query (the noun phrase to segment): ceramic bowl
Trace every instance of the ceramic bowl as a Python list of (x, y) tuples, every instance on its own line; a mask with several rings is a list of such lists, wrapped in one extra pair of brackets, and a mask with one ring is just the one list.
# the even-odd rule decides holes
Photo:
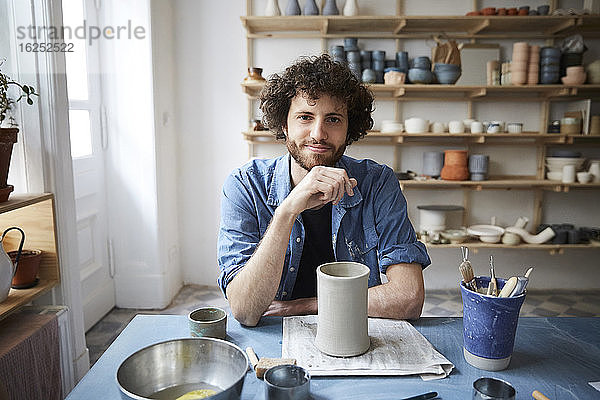
[(463, 122), (455, 120), (456, 121), (450, 121), (448, 125), (449, 125), (449, 133), (454, 134), (460, 134), (465, 132), (465, 126)]
[(422, 57), (418, 57), (414, 58), (412, 64), (413, 68), (416, 68), (431, 69), (431, 61), (429, 57), (425, 56), (420, 56)]
[(404, 126), (407, 133), (423, 133), (427, 132), (430, 123), (426, 120), (421, 118), (417, 118), (413, 117), (406, 120), (405, 119)]
[(577, 176), (577, 181), (580, 183), (585, 184), (590, 182), (592, 178), (592, 174), (588, 172), (578, 172), (576, 176)]
[(584, 73), (583, 76), (577, 77), (575, 77), (565, 76), (561, 78), (562, 83), (566, 85), (579, 85), (583, 84), (586, 80), (586, 76)]
[(547, 179), (557, 181), (562, 181), (562, 168), (561, 171), (550, 171), (546, 173), (546, 175)]
[(410, 68), (408, 72), (408, 77), (411, 82), (417, 84), (428, 84), (432, 82), (433, 78), (432, 72), (427, 69)]
[(447, 70), (449, 71), (440, 70), (434, 72), (438, 82), (441, 84), (454, 84), (459, 79), (461, 75), (461, 71), (459, 70), (455, 71)]
[(381, 123), (381, 132), (383, 133), (398, 132), (403, 132), (404, 128), (404, 126), (400, 121), (392, 120), (383, 120)]
[(469, 236), (465, 229), (449, 229), (451, 230), (446, 230), (441, 232), (440, 235), (444, 238), (448, 240), (453, 244), (463, 243), (468, 237)]
[(491, 243), (496, 243), (500, 242), (502, 236), (505, 232), (504, 228), (498, 226), (492, 225), (473, 225), (468, 228), (467, 231), (470, 235), (477, 236), (482, 242)]

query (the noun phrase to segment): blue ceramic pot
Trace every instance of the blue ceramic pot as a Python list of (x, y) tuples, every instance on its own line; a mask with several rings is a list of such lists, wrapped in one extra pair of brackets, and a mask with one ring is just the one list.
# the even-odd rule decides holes
[(461, 70), (451, 71), (453, 70), (436, 70), (438, 71), (434, 71), (435, 77), (436, 75), (437, 81), (441, 84), (454, 84), (460, 78), (461, 74)]
[(358, 51), (358, 39), (356, 38), (344, 38), (344, 47), (346, 51)]
[(411, 83), (420, 84), (428, 84), (432, 82), (433, 76), (432, 72), (426, 69), (412, 68), (408, 72), (408, 77)]
[(396, 61), (397, 67), (408, 70), (409, 66), (408, 57), (408, 52), (404, 51), (402, 51), (396, 53)]
[(559, 48), (555, 47), (542, 47), (540, 50), (540, 56), (541, 58), (549, 56), (556, 57), (560, 57), (561, 55), (561, 51)]
[(372, 67), (375, 71), (379, 71), (383, 72), (385, 68), (385, 62), (382, 60), (375, 60), (375, 58), (372, 62)]
[(304, 15), (319, 15), (319, 9), (316, 4), (315, 0), (306, 0), (306, 2), (304, 8)]
[(364, 69), (362, 73), (362, 82), (365, 83), (375, 83), (377, 79), (377, 76), (375, 71), (371, 69)]
[(338, 9), (336, 4), (336, 0), (326, 0), (325, 7), (324, 5), (323, 11), (323, 15), (339, 15), (339, 9)]
[(299, 4), (297, 0), (288, 0), (287, 6), (286, 9), (285, 14), (289, 16), (294, 15), (299, 15), (301, 14), (301, 10)]
[(380, 61), (385, 61), (385, 51), (377, 50), (372, 52), (372, 60), (375, 61), (375, 60)]

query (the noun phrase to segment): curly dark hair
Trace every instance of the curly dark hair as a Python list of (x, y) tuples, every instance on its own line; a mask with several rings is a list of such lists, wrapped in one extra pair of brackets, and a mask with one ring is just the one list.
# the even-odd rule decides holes
[(263, 124), (274, 133), (277, 139), (285, 139), (284, 128), (287, 124), (287, 119), (292, 99), (300, 92), (311, 100), (315, 100), (324, 94), (340, 99), (346, 103), (348, 115), (348, 130), (346, 140), (346, 146), (365, 136), (368, 130), (373, 127), (373, 120), (371, 116), (373, 109), (373, 95), (357, 78), (345, 64), (333, 61), (327, 53), (319, 56), (301, 57), (297, 62), (285, 69), (284, 74), (274, 74), (270, 76), (260, 95), (260, 108), (263, 113)]

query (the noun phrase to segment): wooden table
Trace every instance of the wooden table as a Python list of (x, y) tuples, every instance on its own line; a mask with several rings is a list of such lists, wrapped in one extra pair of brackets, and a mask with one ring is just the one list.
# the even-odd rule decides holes
[[(589, 381), (600, 381), (600, 318), (520, 318), (516, 338), (514, 353), (509, 367), (506, 371), (492, 372), (479, 370), (467, 364), (462, 355), (462, 318), (422, 318), (413, 324), (432, 344), (440, 352), (454, 364), (455, 368), (448, 378), (425, 382), (418, 376), (399, 377), (314, 377), (311, 381), (312, 400), (331, 399), (398, 399), (431, 391), (438, 391), (440, 399), (471, 399), (472, 382), (483, 376), (496, 377), (510, 382), (517, 390), (517, 399), (531, 399), (532, 390), (538, 390), (553, 400), (600, 399), (600, 392), (589, 385)], [(119, 399), (120, 395), (115, 376), (120, 363), (128, 356), (143, 347), (161, 341), (177, 338), (189, 337), (186, 316), (176, 315), (137, 315), (69, 395), (66, 399)], [(282, 319), (277, 317), (263, 318), (257, 327), (251, 328), (242, 326), (228, 315), (227, 339), (243, 349), (251, 345), (259, 356), (270, 357), (281, 357)], [(253, 371), (249, 371), (245, 378), (242, 399), (264, 399), (264, 383), (255, 377)]]

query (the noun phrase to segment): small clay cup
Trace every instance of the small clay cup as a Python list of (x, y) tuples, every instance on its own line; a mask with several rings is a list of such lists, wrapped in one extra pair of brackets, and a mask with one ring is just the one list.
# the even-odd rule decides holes
[(218, 307), (204, 307), (193, 310), (188, 316), (188, 323), (191, 335), (195, 337), (210, 337), (222, 339), (225, 339), (226, 335), (227, 313), (222, 309)]

